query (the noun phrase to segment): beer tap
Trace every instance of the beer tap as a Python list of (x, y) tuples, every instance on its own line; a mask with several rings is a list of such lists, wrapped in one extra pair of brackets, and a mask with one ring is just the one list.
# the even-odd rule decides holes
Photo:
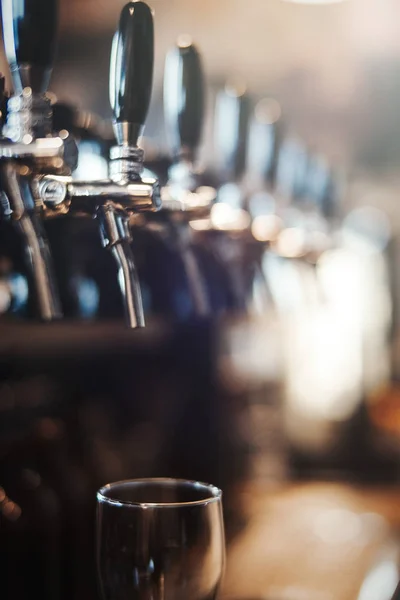
[(246, 193), (246, 206), (251, 217), (252, 244), (248, 244), (254, 250), (257, 276), (254, 282), (256, 296), (259, 300), (260, 313), (265, 313), (273, 304), (273, 298), (263, 271), (263, 262), (271, 244), (275, 241), (281, 229), (283, 222), (278, 215), (279, 210), (276, 186), (279, 154), (281, 149), (283, 126), (281, 115), (281, 108), (278, 102), (272, 98), (264, 97), (257, 102), (250, 120), (248, 140), (245, 183)]
[[(34, 206), (43, 213), (46, 219), (68, 214), (98, 219), (103, 247), (113, 253), (119, 272), (119, 282), (123, 298), (127, 324), (131, 327), (144, 327), (144, 319), (140, 286), (130, 245), (131, 238), (128, 220), (133, 213), (159, 210), (161, 203), (158, 183), (155, 179), (141, 177), (144, 154), (138, 143), (143, 130), (151, 96), (154, 44), (153, 18), (151, 9), (143, 2), (137, 1), (126, 4), (121, 13), (119, 27), (113, 41), (110, 69), (110, 98), (113, 111), (113, 123), (117, 144), (110, 149), (109, 179), (102, 181), (74, 181), (69, 172), (65, 174), (65, 142), (61, 137), (41, 140), (27, 144), (23, 135), (17, 149), (30, 157), (32, 144), (38, 146), (37, 153), (47, 169), (33, 173), (30, 181)], [(61, 166), (58, 170), (49, 169), (49, 161)], [(15, 17), (17, 21), (19, 14), (15, 3)], [(49, 14), (55, 13), (53, 1)], [(14, 181), (8, 177), (9, 186)], [(43, 110), (39, 115), (43, 121)]]
[(63, 181), (64, 193), (63, 204), (70, 202), (70, 211), (98, 217), (100, 224), (103, 246), (112, 252), (119, 269), (119, 280), (124, 301), (127, 324), (132, 327), (144, 327), (144, 317), (140, 286), (130, 244), (131, 240), (129, 225), (129, 218), (132, 213), (158, 210), (161, 206), (161, 202), (158, 183), (155, 179), (142, 177), (144, 154), (138, 143), (143, 130), (150, 102), (153, 70), (154, 39), (153, 18), (151, 9), (142, 1), (127, 3), (121, 13), (119, 28), (114, 37), (111, 56), (110, 73), (110, 100), (113, 111), (113, 122), (117, 145), (110, 148), (109, 180), (96, 182)]
[(282, 143), (282, 134), (283, 126), (281, 116), (281, 109), (279, 103), (272, 98), (263, 98), (257, 102), (250, 121), (248, 141), (246, 177), (247, 205), (253, 222), (252, 229), (259, 233), (260, 241), (270, 241), (268, 233), (274, 234), (274, 227), (267, 227), (272, 224), (267, 222), (263, 232), (263, 217), (274, 215), (277, 211), (277, 202), (276, 185), (279, 153)]
[(253, 256), (248, 257), (249, 243), (253, 243), (250, 226), (250, 216), (244, 205), (244, 193), (243, 180), (246, 168), (247, 143), (251, 101), (244, 84), (240, 81), (227, 84), (217, 95), (215, 110), (215, 145), (220, 184), (218, 190), (217, 201), (212, 210), (210, 228), (208, 234), (211, 238), (211, 244), (216, 254), (225, 264), (234, 294), (234, 304), (232, 308), (241, 312), (248, 312), (252, 303), (251, 281), (253, 273)]
[(25, 248), (29, 274), (35, 292), (36, 312), (41, 319), (48, 321), (62, 316), (50, 251), (43, 225), (43, 207), (35, 199), (35, 179), (45, 173), (66, 174), (74, 167), (76, 160), (75, 146), (69, 136), (52, 136), (51, 107), (46, 92), (50, 79), (54, 57), (58, 7), (54, 0), (24, 1), (4, 0), (1, 5), (2, 12), (4, 44), (14, 86), (14, 94), (8, 101), (7, 123), (3, 128), (3, 138), (0, 142), (0, 176), (2, 192), (1, 215), (4, 220), (10, 219), (21, 237)]
[(172, 227), (183, 263), (194, 312), (198, 317), (210, 314), (211, 308), (205, 280), (192, 240), (190, 222), (208, 217), (216, 194), (213, 188), (199, 186), (199, 178), (196, 168), (197, 153), (201, 138), (204, 114), (204, 85), (201, 59), (197, 49), (189, 36), (180, 36), (176, 46), (167, 55), (164, 80), (164, 111), (166, 128), (172, 151), (173, 163), (169, 170), (169, 180), (166, 187), (162, 190), (163, 205), (162, 214)]

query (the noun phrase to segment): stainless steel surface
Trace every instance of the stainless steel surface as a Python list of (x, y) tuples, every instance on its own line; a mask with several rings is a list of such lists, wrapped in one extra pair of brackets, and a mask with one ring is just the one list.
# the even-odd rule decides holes
[(25, 213), (16, 223), (17, 227), (21, 232), (25, 240), (26, 246), (26, 253), (30, 264), (36, 290), (39, 313), (42, 319), (49, 321), (62, 317), (61, 307), (54, 276), (54, 267), (50, 250), (43, 228), (40, 217), (34, 213)]
[(135, 147), (139, 140), (144, 128), (144, 125), (134, 123), (124, 122), (114, 122), (113, 126), (116, 138), (118, 144), (122, 146)]
[(25, 244), (27, 260), (31, 273), (37, 299), (39, 317), (47, 321), (61, 317), (61, 307), (55, 283), (53, 264), (49, 247), (43, 228), (40, 217), (37, 213), (33, 196), (29, 187), (29, 178), (20, 173), (20, 167), (13, 161), (6, 161), (1, 168), (1, 177), (3, 190), (8, 200), (11, 211), (11, 217), (14, 221), (17, 229), (21, 234)]
[[(37, 191), (36, 186), (38, 173), (51, 171), (53, 172), (68, 173), (69, 169), (64, 160), (66, 145), (61, 137), (35, 139), (37, 134), (44, 135), (51, 129), (51, 112), (49, 100), (33, 95), (31, 89), (24, 89), (21, 95), (10, 100), (11, 105), (5, 130), (5, 134), (10, 136), (11, 141), (4, 140), (0, 145), (0, 156), (3, 160), (1, 171), (3, 189), (7, 202), (8, 210), (17, 230), (23, 239), (26, 250), (27, 264), (31, 274), (35, 292), (38, 317), (47, 321), (60, 318), (62, 314), (60, 301), (55, 281), (54, 268), (50, 249), (42, 223), (42, 205), (37, 202)], [(61, 193), (60, 186), (50, 194), (49, 184), (41, 184), (40, 193), (50, 202), (49, 195), (54, 203), (55, 192)], [(70, 157), (74, 163), (73, 152)]]
[(103, 235), (103, 242), (104, 246), (110, 249), (114, 257), (119, 269), (119, 274), (118, 278), (124, 304), (126, 321), (130, 328), (145, 327), (144, 315), (140, 284), (138, 277), (130, 244), (131, 238), (130, 238), (128, 218), (126, 214), (117, 211), (112, 203), (107, 203), (101, 207), (99, 214)]
[(111, 161), (119, 159), (129, 159), (143, 167), (144, 153), (143, 149), (136, 146), (119, 145), (111, 147), (110, 152), (110, 159)]
[[(119, 281), (125, 309), (126, 321), (130, 328), (144, 327), (144, 314), (139, 281), (130, 245), (129, 222), (129, 216), (134, 213), (139, 213), (143, 211), (157, 211), (161, 205), (161, 201), (158, 183), (155, 179), (138, 179), (134, 181), (124, 180), (121, 184), (109, 180), (94, 182), (73, 181), (71, 177), (47, 175), (37, 178), (36, 188), (41, 202), (45, 209), (45, 215), (49, 217), (67, 212), (87, 217), (95, 217), (99, 218), (105, 248), (109, 248), (115, 259), (119, 273)], [(120, 160), (128, 163), (129, 159), (124, 158)]]
[[(157, 180), (150, 178), (144, 178), (136, 181), (119, 184), (109, 180), (99, 181), (76, 181), (69, 176), (43, 175), (36, 178), (35, 185), (38, 195), (38, 199), (48, 211), (60, 210), (60, 204), (64, 203), (63, 207), (66, 212), (70, 210), (74, 213), (94, 216), (102, 203), (112, 201), (121, 209), (130, 213), (146, 211), (158, 211), (161, 207), (161, 201), (160, 192)], [(50, 189), (54, 193), (50, 195)]]
[(49, 172), (68, 174), (70, 170), (64, 162), (65, 148), (62, 138), (49, 139), (52, 135), (52, 112), (50, 100), (45, 94), (49, 83), (55, 52), (58, 6), (56, 1), (33, 3), (18, 3), (10, 1), (2, 2), (3, 37), (5, 49), (13, 80), (15, 95), (9, 99), (7, 121), (1, 133), (12, 141), (4, 141), (0, 147), (2, 190), (7, 199), (5, 218), (11, 217), (24, 242), (27, 265), (34, 285), (38, 317), (47, 321), (61, 317), (61, 307), (56, 286), (51, 254), (42, 223), (42, 207), (36, 203), (33, 180), (38, 173)]
[(211, 208), (216, 196), (216, 191), (213, 187), (202, 186), (190, 192), (190, 189), (180, 188), (179, 193), (169, 185), (161, 189), (162, 209), (165, 213), (170, 215), (172, 219), (191, 221), (195, 219), (203, 219), (209, 217)]
[(19, 142), (13, 142), (6, 140), (2, 140), (0, 147), (0, 158), (10, 159), (15, 158), (37, 159), (38, 158), (48, 159), (55, 158), (63, 158), (63, 140), (57, 136), (53, 138), (48, 138), (33, 140), (29, 143)]

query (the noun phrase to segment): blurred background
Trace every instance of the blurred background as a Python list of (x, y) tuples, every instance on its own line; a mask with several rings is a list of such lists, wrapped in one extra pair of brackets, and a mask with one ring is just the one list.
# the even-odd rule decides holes
[[(7, 225), (1, 224), (0, 259), (0, 561), (7, 598), (23, 600), (37, 591), (43, 599), (96, 599), (93, 536), (95, 490), (107, 481), (146, 476), (170, 476), (209, 480), (223, 488), (228, 539), (228, 565), (222, 596), (228, 600), (389, 600), (400, 578), (400, 326), (400, 175), (400, 3), (396, 0), (346, 0), (334, 2), (275, 0), (152, 0), (155, 17), (155, 58), (153, 95), (143, 140), (147, 169), (159, 178), (166, 198), (174, 186), (173, 157), (164, 119), (164, 68), (166, 55), (183, 33), (191, 35), (201, 55), (206, 85), (204, 126), (195, 171), (198, 187), (190, 190), (192, 202), (211, 197), (209, 210), (186, 220), (167, 215), (155, 221), (142, 217), (132, 220), (132, 246), (140, 277), (148, 326), (142, 331), (126, 331), (115, 267), (100, 245), (94, 220), (53, 219), (45, 224), (53, 255), (66, 319), (58, 324), (37, 324), (22, 248)], [(59, 129), (69, 129), (79, 141), (80, 159), (75, 178), (107, 177), (107, 151), (112, 141), (108, 84), (111, 42), (124, 1), (61, 0), (59, 47), (50, 87)], [(3, 49), (0, 68), (6, 75), (6, 89), (12, 89)]]
[[(153, 106), (146, 133), (158, 143), (162, 144), (162, 125), (160, 109), (165, 54), (181, 33), (187, 31), (201, 48), (208, 85), (212, 87), (224, 83), (228, 77), (242, 77), (253, 94), (277, 98), (290, 128), (309, 143), (328, 153), (331, 160), (365, 173), (373, 200), (376, 188), (386, 197), (377, 180), (385, 175), (396, 178), (398, 150), (397, 110), (398, 98), (398, 60), (399, 46), (397, 25), (400, 9), (395, 0), (355, 0), (336, 3), (296, 3), (279, 0), (239, 2), (188, 2), (154, 0), (156, 46)], [(53, 90), (62, 97), (105, 116), (109, 116), (108, 89), (109, 50), (120, 3), (111, 5), (105, 1), (61, 2), (61, 44), (52, 85)], [(387, 209), (397, 205), (387, 190)], [(363, 201), (365, 192), (361, 189), (354, 195)]]

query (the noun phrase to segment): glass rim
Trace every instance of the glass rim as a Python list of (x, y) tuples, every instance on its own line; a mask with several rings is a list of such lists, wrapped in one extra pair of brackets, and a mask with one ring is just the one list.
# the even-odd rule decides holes
[[(179, 478), (142, 478), (121, 480), (103, 485), (97, 492), (97, 501), (111, 504), (115, 506), (122, 506), (138, 508), (176, 508), (188, 506), (200, 506), (215, 502), (221, 501), (222, 497), (222, 490), (212, 484), (199, 481)], [(128, 484), (188, 484), (194, 487), (202, 487), (210, 492), (209, 497), (197, 500), (177, 502), (143, 502), (128, 500), (124, 500), (107, 496), (106, 492), (110, 490), (114, 487), (127, 485)]]

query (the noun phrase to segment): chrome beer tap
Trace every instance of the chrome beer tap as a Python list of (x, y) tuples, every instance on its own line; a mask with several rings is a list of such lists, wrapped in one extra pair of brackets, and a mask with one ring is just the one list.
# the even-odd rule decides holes
[[(153, 69), (154, 37), (152, 10), (144, 2), (138, 1), (126, 4), (121, 13), (119, 27), (114, 37), (111, 56), (110, 73), (110, 98), (113, 111), (113, 121), (117, 144), (110, 149), (109, 179), (100, 181), (74, 181), (70, 174), (51, 172), (36, 173), (32, 179), (35, 204), (44, 213), (45, 219), (67, 214), (98, 219), (103, 247), (112, 252), (119, 271), (119, 282), (123, 298), (127, 324), (131, 327), (144, 327), (144, 318), (140, 286), (130, 245), (131, 240), (129, 220), (133, 213), (159, 210), (161, 203), (158, 183), (155, 179), (142, 177), (144, 152), (137, 144), (142, 133), (150, 101)], [(59, 137), (50, 145), (51, 157), (59, 160), (63, 158), (64, 142)], [(49, 156), (49, 144), (46, 138), (45, 150)]]
[(9, 99), (7, 121), (3, 129), (3, 137), (0, 141), (0, 176), (2, 197), (1, 208), (1, 219), (11, 220), (22, 238), (25, 249), (29, 276), (34, 289), (37, 316), (47, 321), (60, 317), (61, 311), (50, 251), (43, 225), (43, 206), (36, 201), (36, 178), (49, 173), (60, 175), (69, 174), (76, 161), (76, 153), (74, 144), (67, 134), (58, 136), (52, 136), (51, 105), (46, 93), (51, 74), (54, 57), (58, 7), (54, 0), (2, 0), (1, 6), (5, 49), (14, 86), (14, 95)]

